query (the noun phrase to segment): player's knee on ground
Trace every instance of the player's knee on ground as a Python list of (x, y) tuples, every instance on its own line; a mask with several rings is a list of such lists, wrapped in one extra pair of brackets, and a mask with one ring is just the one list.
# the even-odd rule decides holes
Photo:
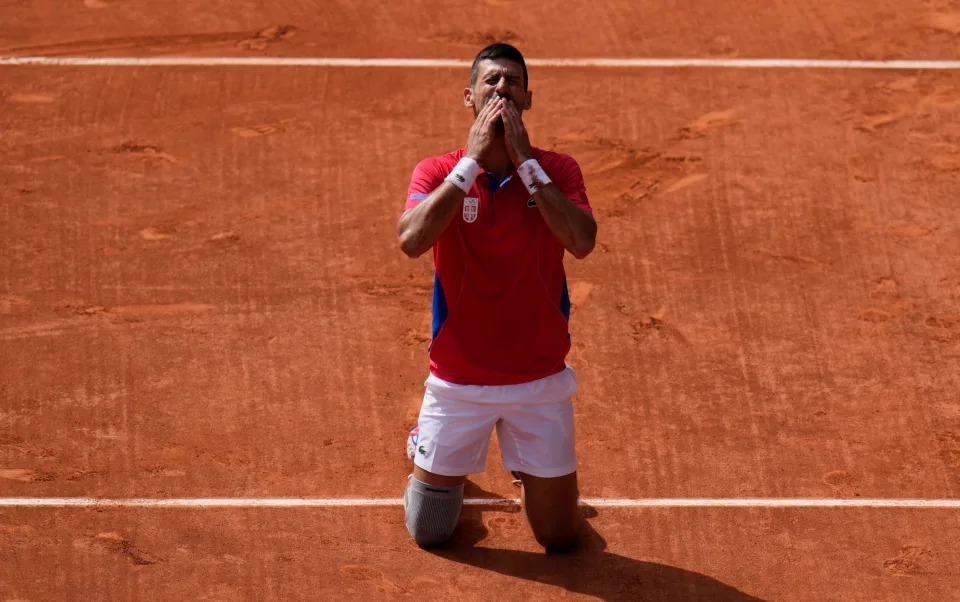
[(561, 553), (570, 551), (576, 548), (579, 541), (579, 536), (576, 524), (558, 524), (549, 526), (539, 525), (534, 528), (534, 534), (537, 541), (549, 553)]
[(456, 486), (442, 486), (430, 485), (411, 477), (404, 496), (405, 518), (406, 527), (417, 544), (426, 547), (440, 544), (448, 540), (456, 527), (462, 505), (464, 484), (462, 483)]
[(575, 534), (561, 534), (563, 535), (537, 536), (537, 540), (544, 548), (547, 553), (563, 553), (573, 551), (577, 546), (579, 537)]
[(582, 522), (578, 505), (578, 493), (576, 473), (555, 477), (545, 478), (519, 473), (523, 485), (521, 495), (529, 523), (536, 539), (548, 552), (565, 552), (575, 549), (579, 542)]

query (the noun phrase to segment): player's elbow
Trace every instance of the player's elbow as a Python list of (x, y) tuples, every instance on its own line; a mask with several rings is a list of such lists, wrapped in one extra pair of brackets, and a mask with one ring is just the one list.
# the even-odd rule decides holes
[(593, 250), (595, 246), (595, 241), (589, 241), (576, 246), (572, 249), (569, 249), (570, 253), (577, 259), (583, 259), (587, 257)]
[(569, 250), (574, 257), (578, 259), (583, 259), (589, 255), (594, 249), (596, 244), (596, 223), (591, 220), (588, 226), (574, 242), (573, 247)]
[(406, 210), (398, 222), (397, 229), (398, 242), (401, 250), (406, 255), (411, 258), (416, 258), (422, 255), (423, 251), (419, 249), (417, 238), (414, 230), (409, 223)]
[(417, 238), (408, 232), (404, 232), (399, 235), (399, 245), (404, 254), (413, 259), (420, 257), (425, 251)]

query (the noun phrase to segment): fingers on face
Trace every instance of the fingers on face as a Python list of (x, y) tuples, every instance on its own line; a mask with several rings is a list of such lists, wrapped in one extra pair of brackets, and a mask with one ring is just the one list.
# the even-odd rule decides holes
[(503, 115), (503, 107), (501, 101), (491, 101), (488, 105), (493, 105), (491, 111), (488, 115), (488, 121), (491, 123), (495, 122), (497, 119)]
[(505, 110), (505, 114), (509, 115), (512, 120), (519, 121), (520, 119), (520, 114), (515, 104), (511, 103), (506, 103)]
[(512, 105), (508, 104), (504, 111), (504, 122), (510, 124), (511, 128), (519, 131), (520, 127), (520, 119), (519, 114), (516, 108)]
[(496, 102), (489, 102), (478, 112), (476, 121), (486, 127), (492, 127), (496, 119), (499, 115), (499, 111)]
[(490, 105), (492, 104), (492, 103), (488, 101), (480, 108), (478, 112), (478, 116), (482, 116), (488, 113), (491, 109)]
[(490, 112), (496, 109), (498, 104), (495, 99), (490, 99), (485, 103), (483, 108), (481, 112)]

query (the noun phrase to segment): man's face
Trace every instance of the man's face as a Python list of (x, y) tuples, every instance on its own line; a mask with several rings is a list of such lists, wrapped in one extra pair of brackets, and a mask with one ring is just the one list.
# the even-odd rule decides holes
[(475, 117), (483, 107), (494, 98), (503, 97), (508, 98), (521, 113), (530, 106), (528, 93), (525, 89), (523, 71), (520, 64), (508, 59), (487, 59), (480, 62), (477, 66), (477, 78), (471, 92)]

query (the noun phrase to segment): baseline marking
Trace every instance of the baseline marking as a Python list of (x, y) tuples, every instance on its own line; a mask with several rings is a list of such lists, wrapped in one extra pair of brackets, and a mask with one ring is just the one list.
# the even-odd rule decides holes
[[(403, 506), (403, 498), (171, 498), (167, 499), (147, 498), (15, 498), (0, 498), (0, 507), (159, 507), (163, 508), (240, 507), (272, 508), (289, 507), (322, 507)], [(614, 508), (619, 507), (715, 508), (721, 507), (742, 508), (907, 508), (932, 509), (960, 509), (960, 499), (859, 499), (773, 498), (660, 498), (638, 499), (606, 498), (582, 498), (579, 503), (584, 506)], [(466, 498), (463, 504), (471, 506), (520, 506), (520, 499), (486, 498)]]
[[(0, 57), (0, 66), (33, 65), (60, 66), (295, 66), (321, 67), (456, 68), (470, 67), (471, 62), (457, 59), (379, 58), (283, 57), (79, 57), (20, 56), (14, 57)], [(750, 58), (736, 59), (699, 58), (531, 58), (525, 61), (529, 66), (550, 67), (568, 66), (575, 67), (636, 68), (733, 68), (756, 69), (780, 68), (805, 69), (813, 68), (826, 69), (942, 70), (960, 70), (960, 60), (867, 60)]]

